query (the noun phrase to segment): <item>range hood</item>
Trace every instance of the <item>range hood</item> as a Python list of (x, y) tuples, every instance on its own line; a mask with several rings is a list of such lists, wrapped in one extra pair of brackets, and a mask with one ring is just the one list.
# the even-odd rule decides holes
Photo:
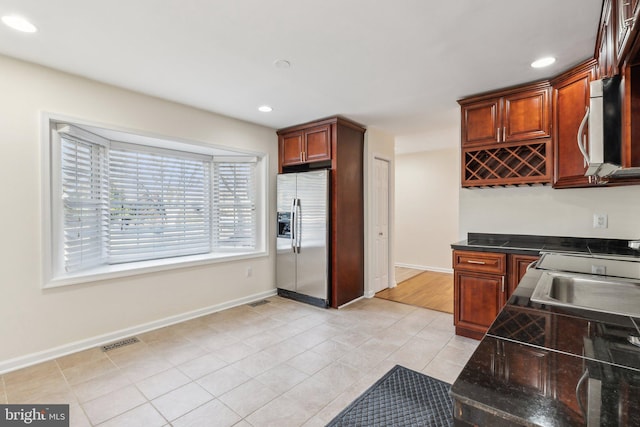
[[(578, 146), (584, 157), (587, 168), (585, 175), (604, 178), (640, 177), (640, 167), (622, 168), (621, 109), (621, 80), (619, 76), (592, 81), (590, 85), (590, 103), (578, 133)], [(584, 129), (588, 119), (589, 149), (587, 153), (583, 140), (584, 136)]]

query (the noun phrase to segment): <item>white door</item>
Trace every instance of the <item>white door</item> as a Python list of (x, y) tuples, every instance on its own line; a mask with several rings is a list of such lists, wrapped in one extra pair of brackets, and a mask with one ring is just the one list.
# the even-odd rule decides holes
[(374, 235), (373, 239), (375, 243), (374, 266), (375, 275), (374, 276), (373, 291), (378, 292), (389, 287), (389, 161), (376, 158), (374, 160), (374, 181), (375, 185), (373, 195), (374, 211), (373, 226)]

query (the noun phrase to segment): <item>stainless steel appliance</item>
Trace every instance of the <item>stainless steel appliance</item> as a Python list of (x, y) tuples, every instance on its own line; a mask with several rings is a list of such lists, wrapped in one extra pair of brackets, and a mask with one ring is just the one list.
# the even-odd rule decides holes
[(276, 282), (279, 295), (326, 308), (329, 304), (328, 269), (328, 238), (329, 208), (328, 204), (329, 186), (329, 170), (319, 170), (306, 172), (282, 174), (277, 176), (277, 229)]

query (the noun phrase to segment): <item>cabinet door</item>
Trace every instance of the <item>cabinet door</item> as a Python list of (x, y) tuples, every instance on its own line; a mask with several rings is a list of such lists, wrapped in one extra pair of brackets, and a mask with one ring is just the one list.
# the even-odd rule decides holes
[(462, 133), (462, 144), (486, 144), (499, 142), (502, 125), (501, 112), (501, 99), (498, 98), (490, 100), (482, 101), (461, 106), (462, 123), (461, 125)]
[[(584, 176), (587, 165), (577, 145), (578, 130), (586, 113), (586, 109), (589, 104), (589, 83), (595, 76), (594, 62), (589, 62), (579, 68), (575, 74), (569, 74), (566, 78), (557, 80), (554, 84), (553, 95), (553, 122), (554, 136), (553, 140), (555, 157), (554, 162), (554, 169), (553, 188), (587, 187), (591, 185), (589, 178)], [(587, 132), (585, 127), (584, 134), (584, 144), (588, 150)]]
[(311, 162), (322, 161), (331, 159), (331, 144), (330, 125), (311, 128), (304, 132), (305, 143), (304, 158), (305, 163)]
[(602, 19), (600, 25), (599, 35), (597, 48), (598, 72), (598, 77), (601, 78), (613, 76), (615, 73), (615, 57), (616, 51), (614, 41), (613, 12), (611, 0), (605, 0), (602, 11)]
[(538, 256), (522, 255), (515, 254), (509, 256), (509, 276), (507, 294), (507, 298), (509, 298), (526, 272), (527, 266), (538, 259)]
[(504, 276), (480, 274), (466, 271), (455, 271), (454, 276), (454, 323), (456, 327), (456, 333), (478, 339), (482, 337), (496, 317), (504, 304)]
[(622, 61), (622, 59), (626, 54), (629, 38), (635, 23), (634, 19), (636, 8), (638, 4), (638, 0), (618, 0), (615, 7), (617, 12), (615, 17), (616, 22), (615, 26), (617, 30), (616, 37), (616, 55), (619, 65)]
[(280, 137), (279, 145), (280, 165), (282, 166), (293, 165), (302, 163), (303, 143), (303, 132), (294, 132), (294, 133), (282, 135)]
[(548, 88), (512, 94), (504, 97), (503, 132), (502, 130), (503, 141), (507, 142), (536, 139), (550, 136), (550, 100)]

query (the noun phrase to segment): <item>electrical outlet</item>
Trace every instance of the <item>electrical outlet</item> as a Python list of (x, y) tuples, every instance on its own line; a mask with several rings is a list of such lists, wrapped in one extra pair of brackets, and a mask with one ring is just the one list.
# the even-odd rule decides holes
[(593, 215), (593, 228), (597, 228), (606, 229), (608, 226), (608, 218), (607, 214), (597, 214), (597, 213)]

